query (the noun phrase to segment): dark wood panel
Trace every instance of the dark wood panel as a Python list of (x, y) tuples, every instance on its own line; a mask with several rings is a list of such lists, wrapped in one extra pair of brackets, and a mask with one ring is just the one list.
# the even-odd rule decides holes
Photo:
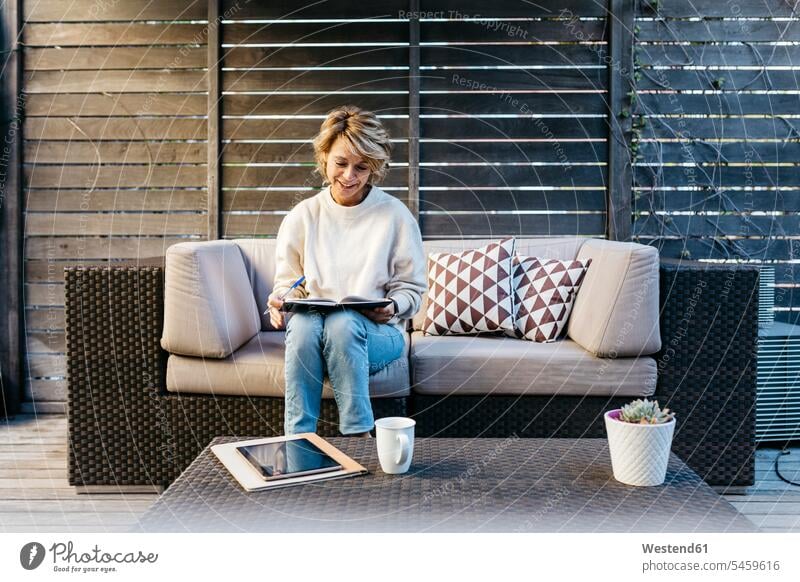
[(529, 141), (465, 141), (461, 140), (429, 142), (423, 141), (421, 145), (421, 158), (426, 161), (475, 162), (503, 162), (507, 163), (532, 161), (548, 163), (589, 162), (605, 162), (607, 158), (607, 145), (603, 137), (603, 141), (591, 142), (547, 141), (543, 142)]
[(691, 216), (687, 215), (657, 216), (649, 216), (639, 217), (634, 220), (634, 232), (640, 236), (722, 236), (726, 235), (743, 236), (760, 236), (767, 237), (781, 235), (793, 235), (800, 231), (800, 215), (794, 214), (779, 216), (739, 215), (705, 215)]
[[(726, 2), (701, 4), (694, 0), (660, 0), (658, 7), (658, 13), (661, 17), (676, 18), (703, 17), (725, 17), (729, 18), (738, 17), (787, 17), (796, 16), (793, 5), (782, 0), (736, 0), (735, 5)], [(653, 16), (653, 9), (643, 6), (642, 14), (649, 17)]]
[(206, 2), (202, 0), (160, 0), (156, 2), (149, 0), (100, 1), (96, 0), (32, 0), (24, 3), (24, 17), (27, 22), (67, 22), (112, 21), (169, 20), (206, 20)]
[(746, 44), (716, 44), (704, 43), (688, 45), (656, 44), (637, 44), (637, 54), (641, 63), (645, 65), (678, 66), (784, 66), (800, 64), (800, 47), (750, 43)]
[(107, 70), (103, 71), (27, 71), (24, 76), (27, 91), (31, 93), (95, 93), (111, 91), (160, 93), (169, 92), (207, 92), (207, 80), (205, 71), (168, 70), (160, 71), (129, 71)]
[[(25, 311), (25, 323), (27, 329), (64, 329), (65, 325), (65, 320), (64, 309), (55, 307), (46, 309), (29, 309)], [(48, 261), (35, 261), (41, 265), (49, 265)], [(58, 273), (63, 280), (63, 271)], [(28, 267), (26, 261), (26, 277)]]
[(305, 4), (290, 0), (273, 0), (269, 2), (253, 2), (243, 3), (239, 0), (222, 0), (221, 7), (221, 12), (232, 19), (283, 19), (290, 20), (344, 18), (354, 19), (381, 18), (401, 18), (398, 13), (408, 11), (408, 2), (404, 0), (376, 0), (369, 2), (352, 3), (346, 0), (333, 0)]
[(608, 62), (604, 45), (553, 44), (543, 45), (486, 45), (468, 44), (470, 45), (421, 46), (421, 66), (446, 66), (451, 67), (484, 66), (494, 67), (501, 66), (512, 66), (520, 68), (540, 66), (567, 67), (577, 67), (589, 65), (606, 65)]
[[(311, 162), (315, 160), (312, 143), (222, 143), (222, 158), (225, 163), (243, 162), (268, 163), (291, 162), (296, 163)], [(393, 151), (392, 160), (397, 161), (407, 160), (408, 150), (406, 141), (393, 142)], [(305, 136), (309, 139), (314, 136)]]
[(800, 160), (800, 142), (780, 139), (772, 142), (756, 142), (752, 141), (730, 142), (684, 142), (680, 143), (644, 141), (640, 142), (638, 152), (642, 156), (641, 163), (652, 164), (672, 161), (681, 162), (714, 163), (718, 162), (785, 163), (794, 163)]
[(317, 189), (308, 191), (265, 191), (243, 190), (222, 190), (221, 210), (225, 212), (232, 211), (259, 211), (263, 212), (280, 211), (288, 211), (301, 201), (316, 195), (320, 191)]
[(534, 210), (565, 211), (605, 211), (605, 190), (585, 191), (530, 191), (508, 190), (482, 190), (430, 191), (422, 189), (420, 193), (420, 207), (422, 211), (463, 211), (476, 212)]
[(75, 237), (45, 236), (28, 236), (25, 242), (25, 259), (55, 259), (73, 260), (79, 256), (87, 260), (112, 258), (121, 259), (144, 259), (154, 257), (163, 257), (167, 248), (175, 244), (189, 240), (198, 240), (202, 238), (157, 236), (151, 237), (138, 236), (124, 237), (83, 236)]
[(59, 46), (63, 47), (82, 46), (164, 45), (206, 44), (206, 25), (181, 23), (157, 24), (106, 23), (94, 24), (57, 23), (55, 24), (30, 24), (25, 26), (23, 33), (25, 45), (31, 47)]
[(159, 69), (190, 69), (207, 67), (205, 48), (181, 47), (149, 47), (107, 47), (85, 48), (31, 48), (25, 50), (25, 70), (64, 70)]
[(447, 113), (470, 114), (518, 114), (522, 111), (553, 114), (559, 113), (568, 114), (605, 114), (607, 110), (606, 93), (571, 93), (563, 92), (541, 93), (506, 93), (498, 91), (494, 93), (467, 92), (463, 93), (425, 93), (420, 96), (422, 113), (428, 114)]
[(604, 91), (607, 87), (607, 71), (603, 69), (554, 68), (550, 69), (507, 70), (473, 69), (425, 70), (421, 72), (421, 91), (497, 91), (503, 89), (544, 90), (555, 91), (570, 90), (593, 91)]
[(637, 243), (648, 244), (659, 248), (661, 257), (680, 257), (696, 259), (710, 259), (743, 258), (760, 260), (773, 259), (785, 259), (797, 257), (800, 250), (800, 240), (795, 239), (755, 238), (732, 240), (721, 238), (702, 238), (674, 239), (662, 238), (654, 240), (649, 237), (638, 237)]
[(37, 165), (33, 166), (25, 165), (25, 175), (30, 188), (82, 188), (173, 187), (177, 188), (186, 187), (202, 188), (206, 186), (207, 166), (177, 165), (124, 165), (108, 166), (86, 165)]
[(505, 236), (562, 235), (601, 235), (605, 233), (605, 213), (589, 214), (489, 214), (480, 213), (431, 215), (426, 213), (421, 215), (421, 229), (423, 236), (432, 238), (447, 237), (476, 236), (494, 237)]
[[(312, 139), (319, 131), (322, 119), (291, 119), (227, 119), (223, 121), (222, 138), (227, 139), (237, 140), (246, 139)], [(404, 137), (407, 131), (407, 120), (391, 118), (382, 120), (383, 125), (389, 132), (393, 139), (398, 139)]]
[(222, 102), (223, 115), (324, 115), (333, 109), (347, 103), (352, 103), (379, 114), (408, 115), (408, 94), (376, 94), (372, 93), (334, 94), (314, 94), (310, 95), (286, 94), (253, 95), (241, 94), (225, 95)]
[(81, 95), (61, 94), (33, 94), (28, 97), (26, 104), (26, 113), (27, 117), (44, 116), (68, 116), (72, 117), (89, 116), (124, 116), (147, 115), (151, 116), (164, 115), (192, 116), (207, 115), (207, 96), (201, 93), (193, 94), (175, 94), (155, 93), (121, 94), (109, 92), (102, 94), (85, 94)]
[(197, 213), (110, 213), (42, 213), (28, 212), (25, 219), (26, 233), (29, 236), (39, 235), (50, 236), (62, 235), (75, 236), (103, 235), (108, 236), (140, 235), (205, 235), (207, 226), (206, 215)]
[(605, 138), (607, 133), (606, 119), (600, 118), (542, 118), (521, 117), (517, 118), (421, 118), (421, 134), (423, 138), (442, 139), (498, 139), (521, 138), (551, 139), (566, 138)]
[(224, 67), (245, 68), (294, 67), (403, 66), (408, 64), (408, 46), (329, 46), (317, 48), (296, 47), (291, 46), (265, 47), (237, 46), (223, 49)]
[(221, 222), (223, 237), (227, 238), (236, 237), (245, 237), (269, 235), (273, 236), (277, 235), (281, 222), (286, 214), (271, 214), (267, 213), (243, 215), (223, 212)]
[(181, 139), (206, 140), (206, 120), (181, 118), (166, 120), (143, 118), (100, 118), (88, 117), (71, 119), (56, 117), (28, 119), (23, 127), (25, 139), (42, 140), (132, 140)]
[(800, 78), (796, 71), (776, 70), (763, 70), (759, 71), (747, 70), (697, 70), (668, 69), (646, 71), (637, 83), (637, 88), (641, 90), (659, 89), (674, 90), (713, 90), (721, 88), (726, 91), (765, 90), (788, 90), (797, 91), (800, 87)]
[(420, 183), (422, 187), (448, 187), (452, 188), (481, 187), (557, 186), (577, 187), (592, 186), (603, 188), (607, 182), (606, 168), (602, 166), (579, 166), (566, 165), (562, 166), (424, 166), (420, 167)]
[(30, 211), (46, 211), (55, 212), (76, 211), (201, 211), (206, 209), (206, 192), (171, 188), (163, 190), (42, 190), (27, 190), (26, 209)]
[(456, 9), (450, 0), (429, 0), (424, 3), (423, 10), (427, 12), (433, 11), (443, 13), (439, 18), (501, 18), (564, 17), (564, 11), (568, 11), (577, 16), (592, 16), (596, 17), (605, 16), (606, 8), (604, 3), (593, 0), (539, 0), (532, 2), (513, 0), (494, 0), (490, 3), (480, 0), (465, 0), (458, 2)]
[(670, 138), (737, 139), (745, 138), (754, 139), (780, 139), (797, 138), (800, 134), (793, 122), (797, 120), (776, 117), (772, 118), (752, 118), (740, 117), (718, 118), (682, 118), (650, 118), (650, 122), (642, 133), (643, 137), (650, 138)]
[[(795, 41), (800, 40), (800, 22), (795, 21), (791, 22), (766, 20), (752, 20), (746, 21), (728, 20), (676, 21), (659, 19), (650, 21), (644, 20), (638, 22), (639, 30), (637, 37), (640, 41), (721, 41), (729, 42), (736, 41), (754, 42), (759, 41)], [(766, 13), (761, 16), (772, 16)]]
[(408, 72), (403, 70), (381, 71), (365, 70), (343, 70), (308, 70), (304, 71), (290, 70), (222, 71), (222, 91), (234, 91), (238, 92), (257, 91), (406, 91), (408, 84)]
[(796, 94), (752, 94), (729, 92), (700, 95), (665, 93), (654, 94), (642, 93), (638, 95), (637, 113), (670, 114), (705, 114), (709, 115), (730, 114), (734, 115), (755, 114), (768, 114), (772, 115), (787, 114), (796, 114), (800, 108), (800, 97)]
[(760, 191), (722, 190), (717, 192), (701, 191), (681, 191), (647, 190), (639, 197), (634, 200), (635, 211), (703, 211), (712, 212), (749, 210), (774, 212), (781, 211), (800, 212), (800, 194), (796, 191)]
[(782, 290), (782, 293), (776, 291), (775, 298), (775, 307), (790, 307), (795, 308), (800, 307), (800, 288), (796, 287), (786, 287), (775, 290), (778, 291)]
[(206, 162), (206, 143), (158, 142), (103, 142), (99, 144), (88, 142), (38, 141), (25, 141), (25, 161), (32, 164), (53, 163), (69, 164), (82, 163), (142, 163), (165, 164), (172, 163), (193, 164)]
[[(252, 166), (247, 167), (235, 166), (225, 166), (222, 173), (222, 185), (226, 188), (272, 187), (299, 187), (320, 186), (322, 179), (313, 166), (290, 166), (284, 165), (276, 167)], [(384, 186), (407, 186), (407, 175), (400, 170), (388, 174), (384, 182)]]
[(606, 25), (605, 20), (582, 20), (576, 19), (571, 21), (557, 22), (547, 20), (525, 21), (472, 21), (466, 20), (421, 22), (421, 43), (439, 42), (457, 43), (470, 42), (498, 42), (503, 43), (514, 42), (591, 41), (601, 41), (605, 39)]
[[(390, 22), (353, 19), (345, 22), (294, 22), (260, 23), (241, 23), (223, 24), (222, 35), (224, 44), (292, 44), (301, 43), (305, 44), (326, 43), (408, 43), (408, 24), (404, 22)], [(332, 11), (327, 18), (352, 18), (349, 13), (336, 16)]]
[(763, 166), (755, 165), (734, 167), (714, 165), (697, 167), (680, 167), (638, 166), (635, 171), (635, 184), (640, 187), (661, 186), (675, 187), (680, 186), (715, 186), (720, 188), (740, 186), (745, 187), (772, 186), (800, 186), (800, 166)]

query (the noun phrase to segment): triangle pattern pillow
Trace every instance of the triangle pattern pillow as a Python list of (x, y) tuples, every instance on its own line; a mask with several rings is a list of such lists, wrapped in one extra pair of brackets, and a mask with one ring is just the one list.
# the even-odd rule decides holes
[(514, 331), (506, 334), (523, 339), (546, 343), (556, 341), (566, 328), (569, 316), (580, 286), (591, 263), (591, 259), (567, 261), (522, 256), (516, 255), (514, 259), (514, 281), (516, 310)]
[(428, 335), (457, 335), (499, 331), (513, 331), (514, 321), (512, 262), (515, 240), (509, 238), (475, 249), (458, 253), (430, 253), (428, 259), (428, 304), (422, 329)]

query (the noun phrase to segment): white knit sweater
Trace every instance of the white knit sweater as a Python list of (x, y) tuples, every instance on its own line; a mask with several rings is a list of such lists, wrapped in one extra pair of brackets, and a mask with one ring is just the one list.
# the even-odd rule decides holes
[(427, 289), (426, 262), (418, 224), (405, 205), (374, 185), (365, 199), (356, 206), (348, 207), (336, 204), (328, 188), (295, 206), (282, 222), (277, 238), (276, 267), (273, 296), (280, 296), (303, 274), (306, 278), (303, 284), (286, 297), (316, 297), (338, 300), (350, 295), (371, 299), (392, 298), (398, 303), (398, 315), (388, 322), (404, 329), (400, 320), (410, 319), (420, 308), (422, 293)]

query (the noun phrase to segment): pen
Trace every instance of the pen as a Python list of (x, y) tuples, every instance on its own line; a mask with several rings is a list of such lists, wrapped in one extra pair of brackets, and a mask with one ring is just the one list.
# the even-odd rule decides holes
[[(306, 277), (303, 275), (283, 294), (279, 298), (282, 302), (286, 296), (293, 290), (303, 283)], [(262, 314), (266, 315), (269, 310), (269, 306), (266, 311)]]

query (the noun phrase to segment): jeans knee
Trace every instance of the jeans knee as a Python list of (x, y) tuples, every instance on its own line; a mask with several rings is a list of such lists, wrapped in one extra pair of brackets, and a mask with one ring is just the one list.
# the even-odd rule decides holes
[(360, 314), (356, 312), (348, 310), (344, 310), (328, 314), (325, 319), (323, 333), (323, 340), (326, 345), (336, 342), (351, 342), (361, 340), (366, 340), (366, 330)]
[(287, 323), (285, 342), (287, 348), (291, 347), (300, 349), (304, 346), (319, 346), (321, 342), (322, 336), (323, 324), (321, 315), (313, 312), (307, 313), (297, 313), (293, 314)]

